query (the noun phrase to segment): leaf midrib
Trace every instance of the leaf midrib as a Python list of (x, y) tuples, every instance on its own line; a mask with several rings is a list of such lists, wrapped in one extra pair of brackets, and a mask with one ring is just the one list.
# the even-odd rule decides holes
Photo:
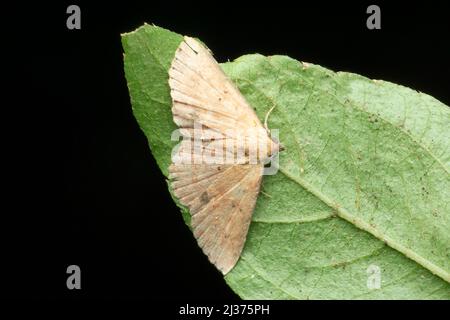
[(336, 211), (336, 214), (341, 218), (351, 223), (361, 229), (370, 233), (387, 244), (394, 249), (402, 253), (406, 256), (424, 267), (448, 282), (450, 282), (450, 274), (445, 270), (426, 259), (415, 252), (399, 243), (395, 240), (384, 234), (377, 229), (372, 227), (370, 224), (361, 219), (351, 214), (350, 212), (333, 201), (323, 193), (318, 190), (305, 180), (299, 177), (293, 175), (283, 168), (279, 168), (279, 171), (287, 177), (298, 184), (319, 199), (328, 206)]

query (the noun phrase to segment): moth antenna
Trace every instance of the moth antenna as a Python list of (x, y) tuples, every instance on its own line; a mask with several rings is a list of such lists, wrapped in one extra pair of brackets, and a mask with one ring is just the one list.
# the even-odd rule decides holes
[(265, 115), (264, 126), (268, 133), (269, 132), (270, 134), (270, 129), (269, 129), (267, 124), (268, 120), (268, 118), (273, 109), (277, 106), (274, 104)]
[(273, 198), (272, 197), (271, 195), (267, 193), (262, 190), (260, 190), (261, 194), (262, 194), (269, 198)]

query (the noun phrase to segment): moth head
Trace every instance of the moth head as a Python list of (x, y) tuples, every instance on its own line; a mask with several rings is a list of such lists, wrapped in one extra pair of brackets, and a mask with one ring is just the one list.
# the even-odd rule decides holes
[(277, 139), (269, 137), (268, 154), (269, 158), (270, 157), (281, 151), (282, 151), (285, 149), (284, 147)]

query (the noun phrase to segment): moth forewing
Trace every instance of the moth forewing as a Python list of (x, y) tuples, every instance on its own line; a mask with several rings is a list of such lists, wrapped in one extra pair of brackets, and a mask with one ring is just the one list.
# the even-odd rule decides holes
[[(184, 138), (169, 168), (170, 182), (175, 195), (181, 203), (189, 208), (194, 235), (199, 245), (212, 263), (224, 274), (228, 273), (237, 262), (243, 248), (262, 179), (263, 164), (275, 149), (272, 141), (253, 110), (236, 87), (226, 76), (208, 50), (194, 39), (185, 37), (177, 49), (169, 71), (169, 84), (171, 91), (173, 120), (179, 127)], [(178, 159), (184, 162), (177, 163)]]

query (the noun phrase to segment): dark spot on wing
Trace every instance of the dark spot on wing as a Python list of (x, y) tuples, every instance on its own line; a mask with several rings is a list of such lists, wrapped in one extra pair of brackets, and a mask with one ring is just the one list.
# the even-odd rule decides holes
[(205, 204), (207, 204), (209, 201), (210, 200), (208, 195), (207, 191), (206, 191), (202, 193), (200, 197), (201, 202)]

